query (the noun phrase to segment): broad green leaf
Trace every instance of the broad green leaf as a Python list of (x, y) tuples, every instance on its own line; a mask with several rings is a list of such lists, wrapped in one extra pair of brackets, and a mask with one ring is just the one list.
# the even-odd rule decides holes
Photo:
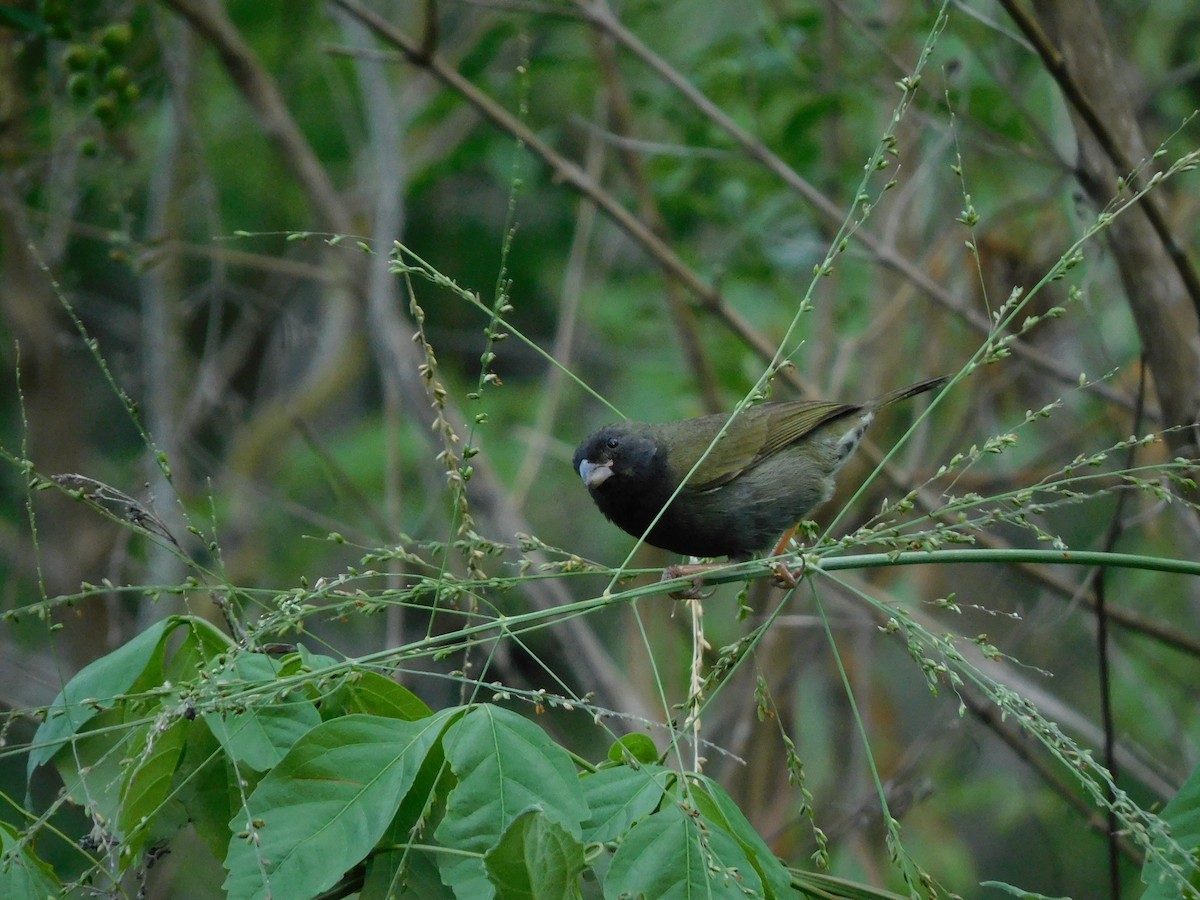
[[(71, 799), (90, 808), (114, 835), (127, 840), (128, 830), (164, 800), (179, 756), (172, 729), (185, 727), (183, 718), (168, 726), (163, 742), (161, 711), (178, 703), (177, 695), (161, 693), (161, 685), (195, 676), (199, 664), (229, 646), (227, 640), (209, 624), (193, 617), (171, 617), (156, 624), (115, 652), (80, 671), (51, 707), (51, 716), (38, 733), (57, 742), (40, 750), (56, 749), (55, 762)], [(165, 660), (169, 635), (181, 626), (187, 633), (169, 661)], [(70, 699), (89, 696), (85, 710), (71, 705)], [(151, 755), (143, 759), (148, 740), (152, 735)], [(37, 765), (41, 758), (31, 755), (31, 764)], [(152, 692), (144, 699), (138, 696), (142, 692)], [(128, 844), (122, 850), (137, 850)], [(71, 743), (70, 753), (63, 745)]]
[(377, 853), (368, 860), (363, 887), (359, 894), (359, 900), (393, 900), (397, 897), (408, 897), (420, 900), (454, 900), (455, 893), (441, 881), (440, 872), (434, 854), (420, 849), (411, 849), (406, 852)]
[(791, 874), (793, 887), (802, 897), (810, 897), (816, 900), (911, 900), (908, 896), (873, 887), (822, 872), (809, 872), (792, 870)]
[(622, 736), (609, 748), (608, 759), (615, 763), (623, 763), (627, 754), (639, 762), (647, 765), (659, 762), (660, 754), (653, 740), (645, 734), (635, 732)]
[[(447, 759), (459, 782), (448, 798), (445, 816), (434, 834), (441, 843), (454, 850), (482, 854), (493, 846), (517, 815), (531, 808), (539, 808), (549, 820), (558, 823), (574, 838), (581, 837), (580, 823), (589, 815), (577, 774), (566, 751), (553, 742), (536, 724), (502, 707), (483, 705), (473, 709), (447, 730), (443, 743)], [(481, 859), (447, 854), (441, 861), (443, 880), (454, 888), (457, 896), (474, 899), (492, 896)]]
[[(173, 779), (182, 755), (191, 721), (180, 718), (160, 732), (155, 723), (146, 729), (135, 756), (136, 761), (128, 773), (122, 794), (119, 821), (125, 840), (122, 853), (138, 853), (149, 836), (166, 836), (163, 822), (154, 820), (163, 818), (163, 808), (170, 794)], [(145, 827), (148, 823), (159, 827)]]
[(1154, 850), (1172, 864), (1183, 868), (1177, 876), (1169, 874), (1161, 856), (1150, 856), (1142, 870), (1142, 881), (1148, 886), (1142, 900), (1172, 900), (1180, 895), (1180, 878), (1200, 892), (1200, 765), (1196, 766), (1177, 793), (1161, 811), (1160, 818), (1169, 825), (1174, 843), (1190, 854), (1190, 858), (1183, 858), (1162, 840), (1154, 841)]
[(1061, 896), (1055, 897), (1025, 890), (1003, 882), (995, 881), (987, 881), (981, 883), (981, 887), (988, 887), (1003, 891), (1022, 900), (1071, 900), (1071, 898)]
[(582, 778), (581, 784), (590, 814), (583, 827), (584, 838), (589, 842), (603, 842), (615, 840), (626, 833), (634, 822), (652, 813), (663, 801), (665, 793), (677, 777), (676, 773), (659, 766), (646, 766), (636, 769), (626, 766), (598, 770)]
[(204, 721), (234, 761), (260, 772), (269, 770), (278, 763), (296, 742), (321, 722), (319, 713), (310, 701), (302, 699), (284, 705), (250, 708), (238, 713), (212, 713), (204, 716)]
[(109, 709), (91, 718), (88, 729), (75, 737), (54, 759), (54, 766), (63, 781), (65, 794), (73, 803), (85, 807), (89, 815), (93, 816), (117, 839), (123, 839), (119, 824), (122, 807), (122, 790), (130, 764), (131, 748), (142, 746), (151, 723), (127, 724), (123, 709)]
[[(179, 800), (186, 809), (192, 826), (216, 859), (222, 858), (228, 850), (230, 834), (229, 823), (235, 809), (240, 806), (239, 773), (235, 771), (221, 745), (206, 727), (194, 727), (189, 729), (176, 779)], [(240, 778), (244, 783), (250, 773), (242, 771)], [(247, 793), (252, 793), (254, 784), (242, 788)]]
[(182, 618), (182, 623), (186, 629), (186, 636), (181, 644), (164, 667), (164, 677), (175, 684), (193, 682), (197, 679), (199, 670), (216, 657), (233, 649), (235, 645), (230, 638), (204, 619), (190, 616)]
[(737, 842), (750, 860), (767, 887), (766, 897), (787, 897), (792, 895), (791, 877), (786, 868), (765, 843), (739, 808), (718, 783), (702, 775), (689, 775), (689, 780), (695, 787), (692, 794), (706, 821), (720, 827)]
[(303, 644), (296, 646), (295, 656), (302, 664), (305, 669), (314, 672), (344, 664), (343, 661), (327, 655), (314, 653)]
[(376, 672), (368, 670), (359, 670), (351, 673), (328, 700), (327, 706), (343, 708), (347, 714), (360, 713), (384, 716), (412, 721), (432, 715), (432, 710), (407, 688)]
[(62, 896), (62, 887), (52, 868), (37, 857), (28, 841), (23, 840), (17, 831), (7, 823), (0, 822), (0, 895), (8, 900), (40, 900)]
[(413, 783), (429, 751), (439, 737), (449, 713), (441, 713), (415, 723), (358, 714), (320, 724), (301, 739), (263, 780), (229, 823), (233, 836), (225, 864), (229, 874), (223, 886), (229, 896), (245, 900), (270, 897), (307, 898), (326, 890), (366, 856), (382, 836)]
[[(435, 830), (446, 795), (456, 782), (453, 774), (445, 762), (442, 743), (437, 741), (431, 748), (407, 795), (367, 863), (367, 871), (361, 895), (362, 900), (378, 900), (395, 897), (403, 885), (406, 895), (422, 898), (454, 897), (452, 890), (442, 883), (436, 859), (437, 854), (423, 849), (428, 834)], [(460, 708), (451, 712), (453, 716), (461, 715), (464, 711)]]
[(578, 877), (586, 867), (582, 843), (560, 825), (547, 819), (538, 809), (531, 809), (518, 816), (505, 831), (500, 840), (484, 857), (485, 868), (498, 896), (506, 899), (528, 898), (569, 900), (578, 896)]
[[(60, 749), (99, 713), (114, 706), (144, 675), (161, 675), (164, 638), (185, 619), (172, 616), (155, 623), (129, 642), (81, 669), (63, 688), (48, 708), (46, 718), (36, 732), (28, 759), (27, 774), (55, 756)], [(161, 683), (161, 677), (152, 677), (154, 684)]]
[[(245, 707), (236, 711), (207, 713), (203, 719), (234, 761), (260, 772), (268, 770), (277, 764), (298, 740), (321, 722), (319, 711), (302, 688), (292, 688), (283, 699), (271, 694), (275, 680), (283, 663), (264, 654), (244, 653), (237, 657), (230, 668), (216, 679), (217, 683), (247, 694)], [(234, 692), (226, 701), (231, 705), (238, 703), (238, 694)]]
[[(147, 841), (171, 836), (187, 823), (187, 816), (180, 803), (167, 803), (170, 785), (178, 759), (180, 741), (190, 723), (182, 719), (159, 735), (155, 721), (127, 722), (124, 709), (118, 708), (104, 712), (93, 718), (88, 727), (55, 757), (54, 764), (63, 781), (65, 794), (95, 819), (118, 844), (122, 865), (129, 864)], [(150, 735), (155, 736), (147, 751)]]
[(764, 896), (763, 886), (755, 869), (738, 844), (721, 829), (706, 828), (673, 803), (636, 824), (617, 849), (604, 881), (604, 896), (613, 900), (625, 896), (641, 896), (673, 900), (687, 900), (691, 898), (739, 898)]

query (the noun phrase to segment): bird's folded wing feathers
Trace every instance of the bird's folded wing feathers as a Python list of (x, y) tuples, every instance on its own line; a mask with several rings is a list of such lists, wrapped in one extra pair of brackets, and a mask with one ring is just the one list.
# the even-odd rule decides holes
[(750, 465), (756, 465), (780, 450), (795, 443), (810, 434), (826, 422), (858, 411), (863, 407), (832, 401), (796, 401), (768, 405), (761, 408), (770, 418), (765, 438), (756, 456)]
[[(726, 484), (780, 450), (792, 444), (829, 420), (853, 411), (860, 407), (829, 401), (796, 401), (767, 404), (742, 411), (713, 448), (687, 484), (687, 489), (698, 491), (710, 490)], [(694, 451), (672, 459), (672, 464), (681, 476), (687, 473), (730, 418), (727, 414), (716, 414), (696, 420)]]

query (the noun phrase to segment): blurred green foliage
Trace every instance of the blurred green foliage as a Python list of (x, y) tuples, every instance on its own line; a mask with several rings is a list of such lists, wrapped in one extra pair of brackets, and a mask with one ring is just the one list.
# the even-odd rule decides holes
[[(653, 258), (603, 215), (588, 225), (585, 200), (460, 96), (361, 31), (337, 3), (214, 4), (253, 54), (343, 207), (353, 232), (335, 248), (307, 177), (281, 155), (278, 134), (207, 37), (179, 13), (192, 3), (30, 0), (0, 10), (4, 31), (0, 293), (0, 437), (9, 463), (0, 479), (3, 609), (12, 612), (89, 584), (148, 586), (144, 594), (95, 591), (41, 619), (0, 623), (0, 674), (18, 745), (31, 739), (23, 714), (48, 703), (72, 673), (172, 612), (224, 621), (212, 598), (223, 596), (243, 625), (274, 613), (289, 590), (362, 569), (369, 550), (404, 545), (462, 577), (459, 525), (414, 357), (392, 356), (375, 302), (412, 328), (407, 283), (366, 300), (359, 238), (385, 257), (394, 238), (492, 308), (500, 285), (521, 333), (493, 346), (498, 383), (479, 388), (488, 316), (455, 292), (412, 277), (456, 433), (481, 449), (471, 495), (484, 539), (518, 545), (514, 520), (495, 513), (497, 495), (514, 502), (523, 531), (583, 559), (616, 566), (632, 544), (593, 509), (569, 464), (575, 443), (614, 414), (546, 362), (548, 354), (632, 419), (662, 420), (733, 408), (765, 371), (766, 361), (727, 322), (737, 317), (770, 347), (782, 346), (806, 387), (850, 400), (963, 365), (983, 340), (962, 311), (987, 319), (1016, 286), (1029, 291), (1097, 218), (1074, 181), (1075, 136), (1060, 92), (998, 5), (953, 6), (896, 137), (897, 156), (867, 184), (875, 209), (859, 222), (855, 194), (938, 13), (928, 4), (791, 2), (768, 4), (624, 3), (623, 27), (890, 252), (933, 279), (959, 307), (951, 311), (854, 236), (798, 313), (838, 228), (662, 77), (584, 22), (578, 7), (438, 3), (438, 56), (573, 163), (595, 157), (594, 180), (622, 206), (653, 222), (666, 245), (721, 296), (729, 317), (676, 289)], [(820, 586), (878, 768), (902, 802), (905, 848), (946, 888), (970, 896), (989, 877), (1050, 895), (1102, 896), (1106, 845), (984, 720), (960, 714), (953, 689), (932, 698), (904, 646), (878, 631), (879, 617), (850, 593)], [(770, 683), (778, 721), (753, 722), (752, 681), (740, 670), (703, 714), (709, 768), (780, 857), (803, 867), (817, 843), (783, 762), (782, 727), (803, 759), (818, 826), (831, 834), (832, 873), (897, 890), (879, 805), (810, 591), (789, 601), (752, 663)], [(1035, 483), (1072, 459), (1157, 427), (1125, 405), (1074, 388), (1083, 371), (1128, 400), (1138, 393), (1139, 338), (1103, 233), (1085, 243), (1082, 264), (1035, 296), (1030, 313), (1065, 303), (1069, 311), (1019, 340), (1071, 376), (1056, 380), (1021, 354), (972, 374), (894, 460), (915, 486), (955, 454), (1017, 427), (1026, 411), (1063, 399), (1052, 417), (1020, 429), (1017, 445), (937, 489), (988, 494)], [(1094, 622), (1075, 571), (1065, 590), (1008, 567), (945, 567), (864, 574), (862, 585), (970, 638), (985, 631), (1025, 679), (1090, 728), (1072, 732), (1099, 759)], [(460, 682), (588, 692), (630, 718), (603, 718), (618, 733), (647, 727), (621, 700), (636, 697), (658, 722), (676, 716), (689, 688), (688, 610), (661, 595), (579, 618), (625, 680), (622, 698), (602, 694), (572, 636), (547, 628), (504, 646), (497, 658), (423, 660), (397, 674), (434, 708), (459, 703)], [(1118, 781), (1146, 809), (1161, 804), (1197, 762), (1196, 651), (1120, 628), (1113, 633), (1113, 702), (1121, 748), (1137, 764)], [(1200, 146), (1197, 4), (1103, 5), (1146, 139), (1175, 159)], [(353, 659), (473, 620), (372, 595), (369, 611), (313, 614), (285, 638)], [(31, 478), (78, 472), (136, 498), (220, 585), (210, 596), (162, 591), (193, 574), (163, 541), (30, 482)], [(1137, 570), (1107, 573), (1108, 600), (1197, 643), (1200, 595), (1192, 579)], [(1197, 557), (1194, 510), (1131, 493), (1117, 550), (1184, 559)], [(707, 665), (777, 607), (779, 595), (757, 584), (744, 622), (731, 587), (706, 602)], [(1074, 549), (1100, 548), (1117, 509), (1114, 494), (1037, 519)], [(1194, 262), (1198, 223), (1194, 173), (1155, 192)], [(594, 751), (611, 741), (590, 715), (550, 713), (556, 739)], [(903, 488), (878, 480), (837, 527), (850, 533)], [(422, 34), (424, 5), (381, 1), (372, 7), (408, 34)], [(482, 597), (509, 615), (544, 600), (525, 582)], [(102, 370), (101, 359), (168, 460), (170, 483)], [(597, 596), (608, 581), (592, 574), (553, 582), (569, 601)], [(3, 795), (23, 796), (22, 762), (12, 749), (0, 751)], [(861, 461), (817, 518), (828, 523), (873, 467)], [(885, 449), (900, 439), (908, 414), (886, 415), (870, 434)], [(188, 861), (167, 859), (148, 876), (167, 897)], [(992, 533), (1018, 547), (1037, 544), (1030, 531), (1006, 524)], [(518, 575), (520, 553), (487, 560), (498, 578)], [(73, 841), (84, 825), (65, 808), (55, 820)], [(382, 194), (396, 199), (396, 222), (375, 222)], [(652, 569), (673, 560), (642, 547), (633, 562)], [(965, 610), (957, 618), (932, 607), (953, 591)], [(796, 393), (785, 371), (770, 385), (774, 398)], [(46, 839), (37, 851), (57, 864), (69, 855)], [(969, 204), (981, 218), (970, 231), (956, 219)], [(1138, 886), (1140, 866), (1124, 862), (1123, 885)], [(99, 347), (89, 353), (63, 302)], [(19, 830), (29, 823), (9, 807), (0, 816)], [(395, 581), (420, 569), (398, 558)], [(686, 352), (690, 328), (703, 365)], [(1160, 446), (1137, 461), (1169, 459)]]

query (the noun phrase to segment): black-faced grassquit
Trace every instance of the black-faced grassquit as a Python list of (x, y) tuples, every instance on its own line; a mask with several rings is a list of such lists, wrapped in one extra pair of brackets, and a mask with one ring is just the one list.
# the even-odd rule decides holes
[[(597, 506), (615, 525), (640, 538), (663, 506), (666, 510), (646, 536), (647, 543), (667, 550), (696, 557), (728, 556), (733, 561), (749, 559), (754, 552), (768, 548), (792, 529), (810, 510), (832, 496), (835, 475), (860, 442), (879, 408), (939, 387), (948, 380), (943, 376), (920, 381), (863, 404), (800, 400), (767, 403), (745, 409), (730, 422), (730, 414), (717, 414), (659, 424), (628, 422), (607, 425), (589, 436), (576, 450), (573, 464)], [(668, 507), (668, 500), (714, 440), (716, 444)]]

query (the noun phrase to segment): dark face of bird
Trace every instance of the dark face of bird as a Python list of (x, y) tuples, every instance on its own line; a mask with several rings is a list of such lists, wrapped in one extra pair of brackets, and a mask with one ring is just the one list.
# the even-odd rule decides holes
[(664, 457), (653, 435), (618, 424), (602, 428), (576, 450), (573, 465), (597, 505), (606, 516), (623, 527), (629, 524), (635, 527), (633, 509), (651, 508), (655, 511), (663, 505), (676, 485), (667, 474)]

